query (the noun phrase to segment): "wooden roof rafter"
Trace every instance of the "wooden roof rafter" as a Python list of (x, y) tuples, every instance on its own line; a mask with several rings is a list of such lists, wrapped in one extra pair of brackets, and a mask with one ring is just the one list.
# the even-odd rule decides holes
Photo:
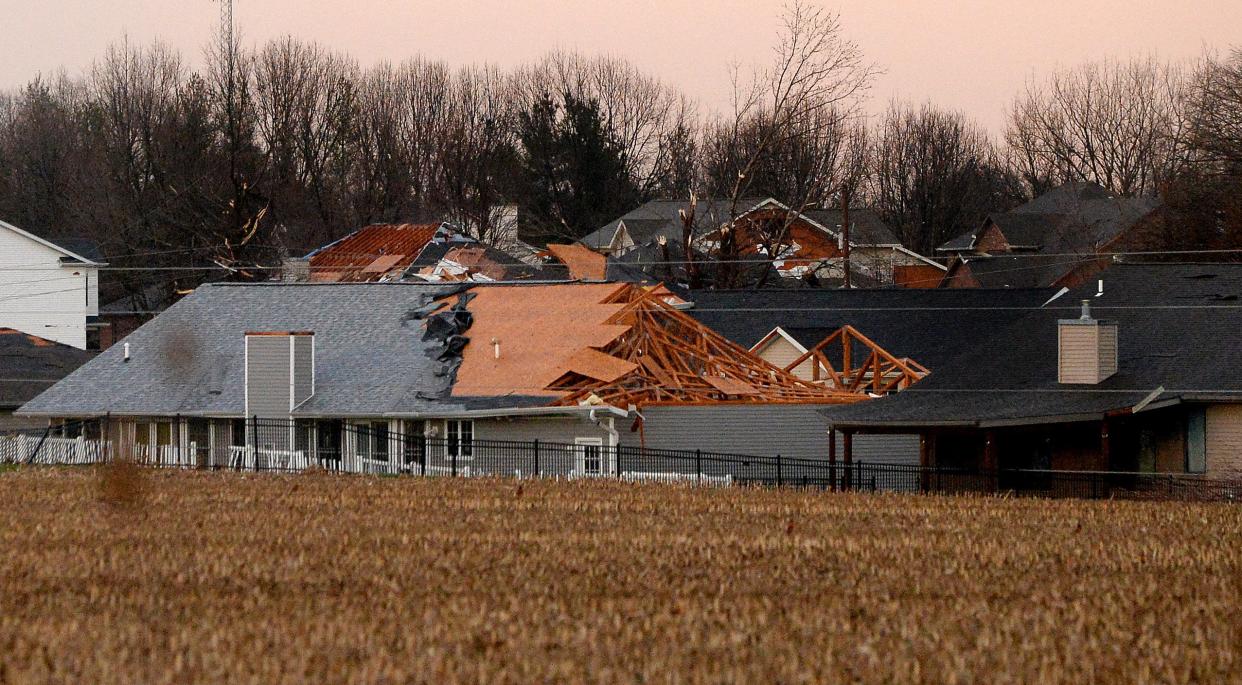
[[(787, 365), (784, 370), (791, 372), (808, 361), (812, 362), (812, 382), (833, 388), (854, 392), (886, 393), (902, 390), (917, 382), (931, 372), (913, 359), (896, 357), (851, 326), (846, 324)], [(862, 355), (857, 354), (856, 346), (862, 347)]]
[(617, 406), (653, 404), (690, 404), (716, 402), (789, 403), (848, 403), (866, 399), (866, 394), (833, 388), (801, 379), (792, 373), (777, 367), (721, 336), (667, 302), (657, 293), (629, 286), (612, 294), (608, 301), (626, 305), (606, 322), (627, 326), (628, 330), (606, 345), (599, 348), (599, 352), (634, 365), (633, 370), (611, 382), (604, 383), (581, 374), (568, 372), (549, 385), (549, 389), (566, 392), (557, 404), (572, 405), (587, 401), (602, 402)]

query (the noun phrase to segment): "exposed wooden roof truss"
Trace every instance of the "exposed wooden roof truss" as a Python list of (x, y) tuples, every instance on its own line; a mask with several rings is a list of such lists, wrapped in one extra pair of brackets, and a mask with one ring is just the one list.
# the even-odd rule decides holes
[(853, 392), (865, 392), (879, 394), (903, 390), (928, 375), (929, 370), (912, 359), (896, 357), (847, 324), (833, 333), (785, 367), (790, 372), (812, 360), (811, 380), (826, 387)]
[(548, 387), (566, 393), (557, 403), (563, 405), (600, 402), (620, 407), (660, 404), (686, 404), (728, 402), (778, 403), (848, 403), (866, 399), (866, 393), (835, 388), (804, 380), (734, 344), (663, 300), (659, 293), (628, 286), (614, 294), (610, 301), (627, 304), (607, 322), (627, 326), (629, 330), (599, 349), (601, 353), (633, 366), (630, 371), (608, 382), (602, 382), (599, 375), (569, 370)]

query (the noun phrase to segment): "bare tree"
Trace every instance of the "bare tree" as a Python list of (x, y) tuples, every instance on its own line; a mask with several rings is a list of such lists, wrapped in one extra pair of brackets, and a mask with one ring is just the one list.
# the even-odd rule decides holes
[(960, 113), (941, 110), (928, 103), (916, 109), (910, 105), (893, 102), (881, 119), (872, 138), (867, 193), (871, 205), (889, 225), (894, 227), (907, 247), (928, 255), (940, 243), (978, 226), (990, 212), (1006, 210), (1022, 200), (1021, 183), (1007, 168), (987, 132)]
[[(790, 209), (781, 220), (760, 230), (769, 255), (787, 240), (788, 231), (798, 212), (812, 206), (829, 205), (854, 186), (859, 168), (843, 142), (855, 139), (862, 100), (878, 70), (865, 59), (857, 45), (846, 38), (837, 15), (797, 0), (787, 6), (782, 21), (782, 30), (771, 65), (744, 78), (738, 69), (733, 74), (732, 116), (714, 125), (711, 144), (715, 151), (711, 163), (717, 183), (712, 192), (727, 203), (731, 227), (742, 209), (740, 200), (755, 193), (778, 193)], [(721, 239), (718, 252), (722, 262), (721, 285), (732, 285), (736, 271), (725, 266), (739, 259), (743, 251), (731, 229)]]
[(582, 101), (595, 101), (605, 125), (619, 144), (631, 181), (643, 196), (648, 196), (661, 186), (670, 164), (670, 156), (678, 151), (678, 137), (683, 127), (692, 127), (694, 105), (685, 96), (621, 58), (605, 56), (587, 57), (575, 52), (553, 51), (533, 64), (518, 69), (514, 75), (515, 94), (527, 109), (546, 92), (561, 97), (567, 95)]
[(1035, 194), (1066, 181), (1090, 181), (1125, 196), (1151, 194), (1178, 169), (1184, 157), (1188, 121), (1189, 82), (1182, 68), (1163, 64), (1150, 57), (1126, 62), (1097, 62), (1058, 72), (1042, 82), (1031, 81), (1010, 109), (1006, 138), (1021, 172)]

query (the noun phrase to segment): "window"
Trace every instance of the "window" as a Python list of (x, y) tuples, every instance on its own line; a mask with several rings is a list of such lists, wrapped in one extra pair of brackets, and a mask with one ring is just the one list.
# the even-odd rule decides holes
[(355, 424), (358, 456), (362, 458), (386, 462), (389, 458), (389, 429), (387, 421), (369, 421)]
[(576, 438), (575, 442), (576, 470), (580, 473), (586, 475), (603, 475), (607, 472), (604, 459), (602, 438)]
[(467, 420), (447, 420), (446, 425), (446, 456), (470, 459), (473, 455), (473, 421)]
[(1206, 473), (1206, 413), (1203, 407), (1193, 407), (1187, 415), (1186, 451), (1185, 470), (1189, 473)]

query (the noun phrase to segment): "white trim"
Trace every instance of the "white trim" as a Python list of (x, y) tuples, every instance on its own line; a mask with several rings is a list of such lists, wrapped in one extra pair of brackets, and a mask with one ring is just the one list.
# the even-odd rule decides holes
[(764, 349), (777, 337), (783, 338), (797, 349), (800, 354), (804, 354), (809, 350), (784, 330), (781, 326), (777, 326), (751, 347), (749, 351), (759, 356), (761, 348)]
[(77, 254), (4, 221), (0, 219), (0, 228), (5, 228), (35, 242), (81, 262), (83, 264), (74, 266), (102, 266), (103, 264)]
[(295, 407), (296, 392), (295, 388), (296, 370), (296, 359), (295, 336), (288, 336), (289, 346), (288, 352), (289, 356), (289, 407), (288, 411), (291, 413)]
[(244, 394), (243, 420), (249, 416), (248, 371), (249, 373), (249, 341), (251, 336), (243, 335), (244, 343), (243, 386)]
[[(604, 439), (599, 437), (576, 437), (573, 444), (574, 460), (574, 471), (584, 476), (603, 476), (612, 474), (606, 449), (604, 451)], [(599, 448), (599, 470), (587, 472), (585, 465), (585, 453), (579, 447), (592, 446)]]

